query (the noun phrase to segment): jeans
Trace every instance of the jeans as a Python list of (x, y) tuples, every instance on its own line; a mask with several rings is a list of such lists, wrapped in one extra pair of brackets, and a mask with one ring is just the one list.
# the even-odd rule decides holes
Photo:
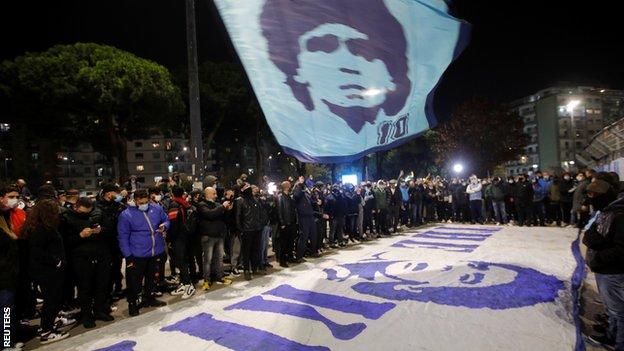
[(544, 201), (533, 201), (533, 208), (534, 224), (537, 225), (545, 225), (545, 220), (546, 214)]
[(268, 225), (265, 225), (262, 230), (261, 235), (261, 250), (260, 265), (264, 265), (268, 264), (268, 248), (269, 238), (271, 235), (272, 231), (272, 227)]
[(343, 237), (343, 231), (345, 223), (345, 217), (343, 216), (337, 216), (339, 217), (332, 218), (330, 225), (331, 226), (330, 231), (330, 241), (332, 244), (336, 244), (341, 242), (344, 240)]
[(259, 267), (260, 255), (260, 246), (261, 230), (256, 230), (254, 231), (246, 231), (241, 234), (241, 254), (243, 269), (246, 272), (256, 271)]
[(411, 222), (413, 226), (417, 226), (421, 224), (422, 224), (422, 218), (421, 214), (422, 210), (422, 205), (419, 201), (418, 203), (412, 203), (411, 206)]
[(317, 236), (316, 233), (316, 225), (314, 217), (310, 216), (301, 216), (298, 218), (299, 224), (299, 230), (296, 249), (297, 259), (302, 259), (305, 253), (308, 241), (309, 239), (311, 243), (311, 247), (315, 248), (317, 244), (316, 241)]
[(470, 200), (470, 204), (471, 218), (472, 222), (477, 222), (482, 223), (483, 221), (483, 217), (482, 212), (483, 208), (482, 204), (482, 200), (478, 199), (480, 200)]
[(203, 254), (203, 276), (204, 282), (210, 281), (211, 273), (214, 273), (215, 280), (220, 280), (223, 275), (223, 266), (224, 244), (224, 239), (220, 237), (215, 237), (201, 236), (201, 243)]
[(505, 202), (501, 200), (502, 201), (496, 201), (492, 200), (492, 204), (495, 216), (497, 222), (503, 224), (507, 222), (507, 218)]
[(607, 336), (615, 340), (616, 344), (616, 350), (624, 350), (624, 274), (601, 274), (597, 273), (595, 274), (599, 292), (605, 306), (605, 308), (609, 317), (609, 328), (607, 332)]

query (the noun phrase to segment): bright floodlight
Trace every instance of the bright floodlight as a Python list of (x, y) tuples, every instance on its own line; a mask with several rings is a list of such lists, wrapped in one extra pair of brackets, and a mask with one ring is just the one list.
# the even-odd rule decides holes
[(462, 165), (458, 163), (453, 166), (453, 171), (458, 174), (462, 172), (463, 170), (463, 165)]
[(357, 185), (358, 183), (358, 179), (356, 174), (350, 174), (348, 175), (342, 175), (341, 179), (343, 184), (348, 184)]
[(578, 100), (572, 100), (566, 105), (567, 111), (573, 111), (575, 107), (579, 105), (580, 103), (580, 101)]

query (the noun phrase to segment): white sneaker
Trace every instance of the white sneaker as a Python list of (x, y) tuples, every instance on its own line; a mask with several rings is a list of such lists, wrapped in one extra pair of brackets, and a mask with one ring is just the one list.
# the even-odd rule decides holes
[(191, 284), (189, 284), (188, 286), (187, 284), (185, 291), (182, 296), (181, 299), (187, 299), (194, 295), (196, 291), (195, 287)]
[(73, 324), (76, 323), (76, 320), (71, 318), (60, 316), (55, 318), (55, 326), (58, 328), (62, 328)]
[(174, 296), (178, 296), (183, 295), (186, 291), (186, 286), (181, 284), (177, 289), (171, 292), (170, 291), (170, 295)]
[(16, 342), (12, 347), (4, 348), (3, 347), (2, 351), (22, 351), (23, 347), (24, 347), (24, 343), (20, 342)]
[(67, 332), (51, 331), (40, 335), (40, 343), (42, 344), (46, 344), (54, 342), (65, 339), (70, 335)]

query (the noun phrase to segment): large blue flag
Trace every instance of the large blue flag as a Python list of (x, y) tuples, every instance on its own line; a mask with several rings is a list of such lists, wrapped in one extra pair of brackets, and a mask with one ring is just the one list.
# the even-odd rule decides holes
[(369, 153), (396, 147), (432, 127), (436, 124), (432, 109), (434, 90), (446, 68), (467, 43), (468, 24), (448, 15), (448, 8), (443, 0), (215, 0), (236, 49), (242, 61), (267, 120), (277, 140), (287, 153), (305, 162), (335, 163), (355, 160)]

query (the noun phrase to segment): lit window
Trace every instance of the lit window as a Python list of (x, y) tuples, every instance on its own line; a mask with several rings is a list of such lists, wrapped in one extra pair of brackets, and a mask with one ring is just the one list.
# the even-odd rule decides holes
[(6, 123), (0, 123), (0, 131), (4, 132), (8, 132), (10, 129), (10, 124)]
[(165, 148), (167, 151), (171, 151), (173, 149), (173, 145), (172, 145), (171, 141), (166, 141)]
[(161, 146), (160, 145), (159, 141), (153, 141), (152, 144), (153, 148), (157, 148)]
[(144, 171), (144, 165), (140, 164), (142, 165), (137, 165), (136, 168), (136, 170), (140, 172)]
[(31, 155), (31, 159), (35, 161), (38, 160), (39, 156), (39, 154), (37, 153), (32, 153)]

